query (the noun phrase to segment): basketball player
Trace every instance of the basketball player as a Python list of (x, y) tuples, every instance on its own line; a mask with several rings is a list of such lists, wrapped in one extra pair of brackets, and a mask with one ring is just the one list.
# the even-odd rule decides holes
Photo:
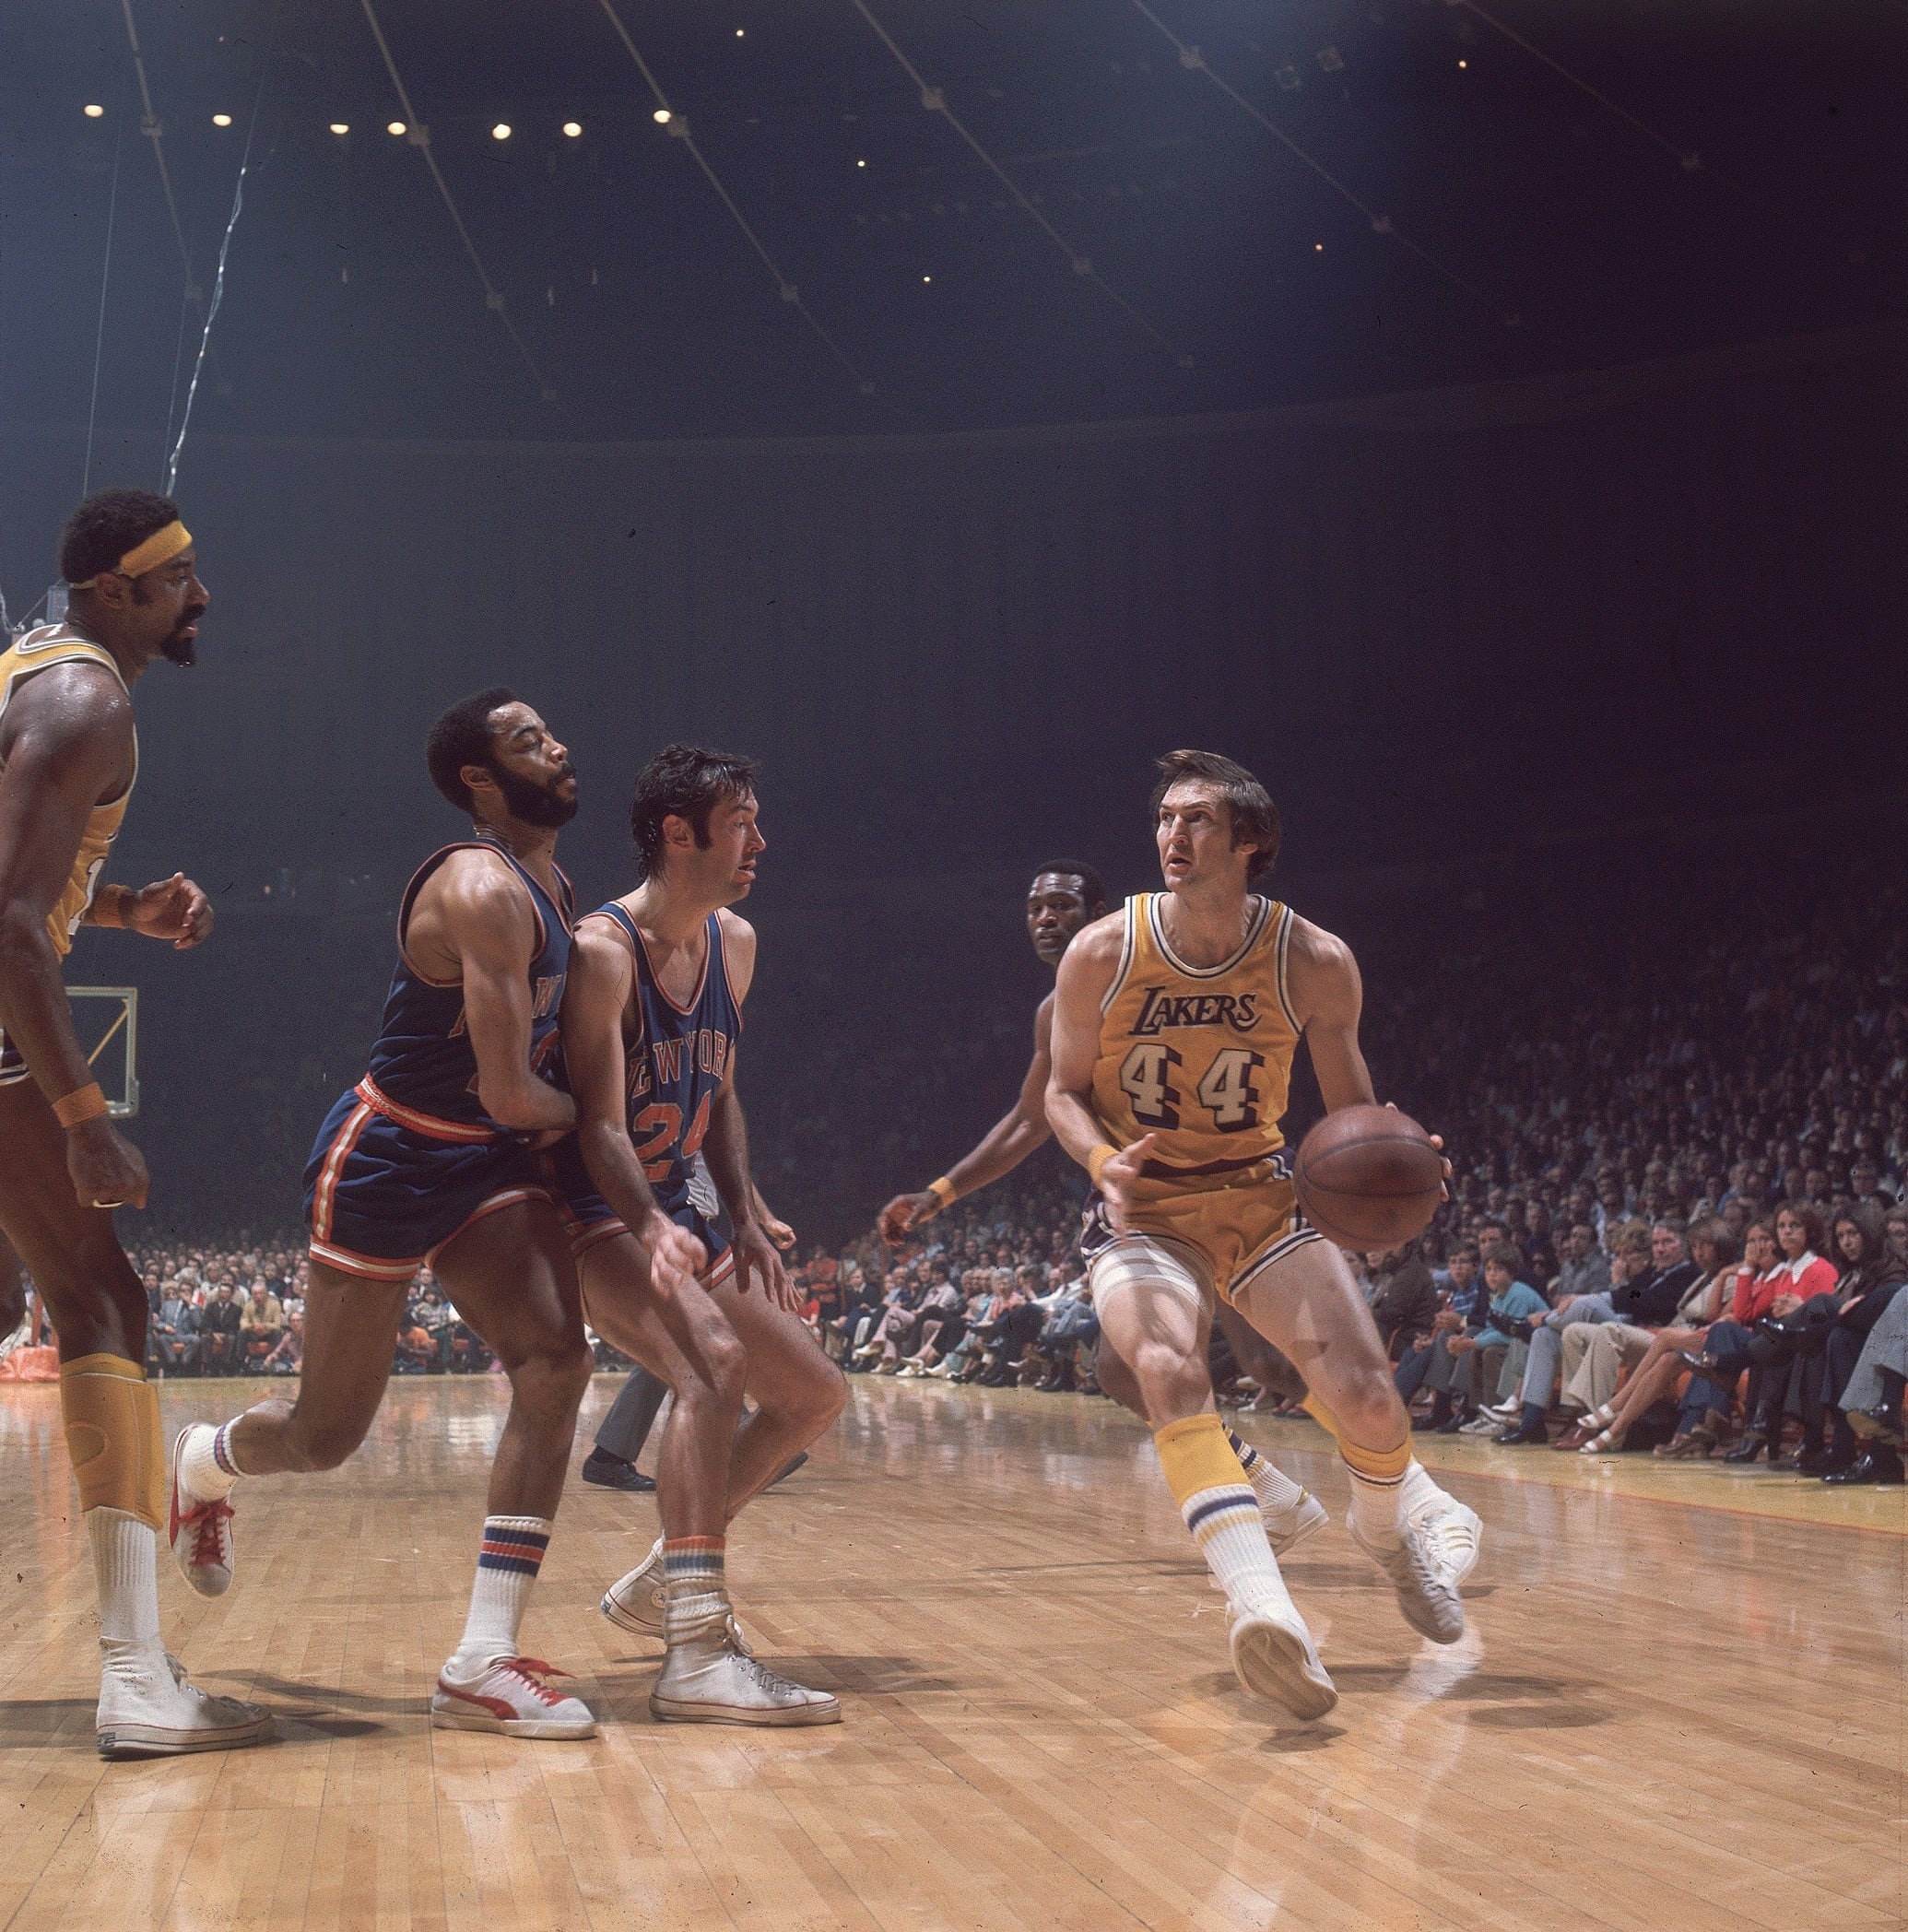
[[(882, 1209), (877, 1225), (884, 1241), (897, 1244), (958, 1200), (1006, 1176), (1052, 1137), (1044, 1102), (1051, 1072), (1051, 1036), (1054, 994), (1049, 990), (1035, 1010), (1032, 1056), (1015, 1103), (971, 1152), (922, 1192), (897, 1196)], [(1068, 859), (1043, 866), (1035, 873), (1027, 896), (1026, 915), (1030, 938), (1041, 962), (1056, 970), (1072, 939), (1084, 926), (1106, 914), (1105, 888), (1094, 868)], [(1330, 1520), (1323, 1504), (1233, 1431), (1227, 1437), (1255, 1491), (1275, 1553), (1283, 1555)], [(1146, 1420), (1137, 1383), (1110, 1345), (1100, 1349), (1095, 1369), (1101, 1391)], [(1218, 1310), (1222, 1324), (1231, 1319), (1229, 1308)]]
[(72, 589), (68, 621), (30, 630), (0, 655), (0, 1225), (29, 1271), (58, 1336), (62, 1413), (95, 1573), (103, 1667), (95, 1733), (101, 1755), (167, 1754), (253, 1744), (269, 1726), (259, 1708), (194, 1690), (167, 1655), (159, 1637), (155, 1538), (164, 1513), (164, 1458), (157, 1393), (145, 1379), (147, 1297), (115, 1235), (112, 1208), (146, 1203), (148, 1175), (137, 1149), (118, 1133), (75, 1033), (62, 984), (62, 962), (81, 925), (131, 929), (184, 950), (202, 942), (214, 923), (206, 896), (181, 875), (138, 890), (99, 883), (136, 778), (138, 752), (130, 688), (157, 658), (189, 666), (208, 596), (196, 573), (196, 551), (171, 500), (117, 489), (88, 497), (66, 522), (59, 564)]
[[(807, 1328), (750, 1177), (746, 1124), (735, 1079), (743, 1007), (754, 972), (757, 936), (730, 908), (748, 895), (765, 842), (759, 829), (754, 762), (731, 754), (672, 744), (639, 773), (630, 816), (642, 883), (582, 923), (563, 1030), (565, 1059), (577, 1100), (579, 1132), (553, 1156), (591, 1317), (600, 1332), (665, 1381), (676, 1398), (661, 1447), (657, 1483), (663, 1534), (643, 1562), (611, 1585), (600, 1608), (619, 1628), (662, 1637), (667, 1653), (650, 1703), (657, 1718), (795, 1726), (839, 1721), (838, 1699), (789, 1682), (752, 1659), (735, 1635), (724, 1576), (726, 1526), (737, 1513), (835, 1420), (846, 1397), (845, 1381)], [(708, 1255), (700, 1284), (676, 1282), (666, 1302), (651, 1292), (662, 1237), (635, 1238), (654, 1225), (658, 1207), (682, 1245)], [(689, 1198), (690, 1166), (700, 1150), (731, 1219), (734, 1244), (726, 1244)], [(738, 1431), (735, 1425), (744, 1387), (758, 1405)]]
[[(593, 1736), (588, 1707), (548, 1683), (549, 1667), (519, 1654), (517, 1631), (552, 1530), (578, 1409), (593, 1369), (564, 1226), (534, 1160), (534, 1149), (571, 1130), (573, 1103), (544, 1076), (558, 1053), (558, 1013), (571, 955), (572, 898), (554, 856), (558, 831), (577, 810), (577, 780), (565, 750), (535, 711), (505, 688), (492, 688), (454, 704), (431, 727), (426, 761), (440, 793), (474, 821), (474, 837), (435, 852), (410, 880), (398, 912), (398, 961), (368, 1075), (336, 1102), (320, 1130), (305, 1179), (311, 1261), (301, 1378), (296, 1402), (266, 1398), (221, 1427), (190, 1426), (175, 1444), (171, 1541), (189, 1584), (203, 1596), (221, 1595), (232, 1575), (230, 1491), (237, 1477), (335, 1469), (362, 1443), (392, 1371), (394, 1333), (413, 1276), (426, 1263), (508, 1372), (512, 1403), (491, 1469), (488, 1508), (466, 1625), (431, 1698), (433, 1724), (543, 1739)], [(665, 1290), (683, 1271), (668, 1244), (653, 1264)]]
[(1213, 1402), (1205, 1357), (1213, 1306), (1222, 1298), (1292, 1361), (1312, 1392), (1312, 1410), (1336, 1434), (1351, 1486), (1350, 1533), (1390, 1578), (1408, 1623), (1437, 1643), (1456, 1642), (1466, 1627), (1455, 1581), (1420, 1517), (1430, 1505), (1457, 1511), (1410, 1457), (1408, 1423), (1372, 1320), (1340, 1254), (1299, 1218), (1279, 1130), (1293, 1054), (1303, 1037), (1328, 1110), (1374, 1098), (1356, 1034), (1362, 994), (1355, 961), (1341, 941), (1250, 888), (1272, 867), (1280, 836), (1277, 809), (1252, 773), (1218, 754), (1179, 750), (1161, 760), (1153, 805), (1165, 892), (1141, 895), (1078, 935), (1058, 971), (1048, 1114), (1061, 1143), (1088, 1170), (1097, 1192), (1082, 1243), (1103, 1332), (1134, 1371), (1169, 1483), (1231, 1610), (1231, 1657), (1243, 1685), (1308, 1719), (1325, 1714), (1337, 1696), (1284, 1583)]

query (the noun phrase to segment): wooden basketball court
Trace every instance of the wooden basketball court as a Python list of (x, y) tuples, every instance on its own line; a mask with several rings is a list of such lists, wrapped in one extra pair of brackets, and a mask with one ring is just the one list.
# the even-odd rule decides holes
[[(857, 1380), (850, 1410), (805, 1470), (745, 1517), (730, 1561), (744, 1621), (770, 1660), (844, 1697), (841, 1727), (786, 1734), (654, 1726), (645, 1708), (654, 1659), (595, 1612), (600, 1588), (649, 1546), (652, 1502), (572, 1485), (525, 1632), (525, 1647), (574, 1671), (604, 1729), (586, 1745), (522, 1744), (429, 1727), (431, 1676), (460, 1629), (503, 1390), (489, 1378), (397, 1383), (367, 1449), (336, 1476), (250, 1483), (241, 1492), (239, 1584), (210, 1605), (162, 1573), (167, 1641), (206, 1686), (264, 1699), (279, 1715), (277, 1741), (238, 1755), (105, 1765), (94, 1756), (92, 1588), (52, 1386), (0, 1393), (7, 1480), (0, 1499), (0, 1928), (523, 1928), (1324, 1927), (1810, 1932), (1908, 1925), (1903, 1772), (1908, 1726), (1908, 1530), (1902, 1490), (1831, 1493), (1795, 1478), (1433, 1442), (1427, 1455), (1487, 1520), (1485, 1556), (1466, 1593), (1474, 1632), (1448, 1652), (1418, 1641), (1336, 1521), (1288, 1569), (1343, 1696), (1330, 1720), (1304, 1728), (1245, 1700), (1226, 1670), (1223, 1620), (1137, 1425), (1102, 1401)], [(1343, 1486), (1315, 1429), (1248, 1420), (1246, 1432), (1343, 1513)], [(230, 1412), (244, 1384), (177, 1383), (164, 1390), (167, 1427)]]

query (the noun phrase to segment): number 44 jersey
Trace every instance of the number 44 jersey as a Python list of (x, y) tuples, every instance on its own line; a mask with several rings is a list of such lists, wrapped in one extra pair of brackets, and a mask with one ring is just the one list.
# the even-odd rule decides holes
[(1109, 1141), (1125, 1147), (1148, 1132), (1159, 1137), (1143, 1177), (1172, 1194), (1230, 1188), (1280, 1149), (1291, 1062), (1300, 1034), (1286, 992), (1286, 960), (1292, 915), (1287, 905), (1254, 896), (1248, 899), (1245, 937), (1231, 958), (1206, 968), (1178, 960), (1165, 937), (1162, 894), (1140, 894), (1125, 901), (1124, 944), (1115, 978), (1103, 1004), (1092, 1091), (1094, 1112)]

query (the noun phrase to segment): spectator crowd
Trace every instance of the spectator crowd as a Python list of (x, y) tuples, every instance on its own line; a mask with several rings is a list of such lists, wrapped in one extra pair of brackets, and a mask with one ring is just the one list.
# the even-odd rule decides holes
[[(1908, 1373), (1908, 893), (1887, 871), (1851, 860), (1776, 919), (1748, 919), (1727, 874), (1609, 920), (1572, 912), (1567, 886), (1534, 900), (1509, 928), (1459, 907), (1446, 931), (1394, 967), (1372, 947), (1365, 1043), (1381, 1090), (1444, 1136), (1455, 1161), (1450, 1204), (1408, 1249), (1350, 1257), (1419, 1425), (1526, 1447), (1767, 1461), (1832, 1479), (1899, 1480), (1902, 1377)], [(1074, 1245), (1083, 1184), (1051, 1149), (1007, 1181), (936, 1217), (899, 1250), (870, 1233), (841, 1248), (811, 1247), (794, 1266), (816, 1335), (850, 1371), (1095, 1393), (1098, 1329)], [(302, 1347), (303, 1263), (297, 1241), (237, 1239), (215, 1247), (157, 1241), (136, 1255), (153, 1314), (150, 1367), (167, 1374), (296, 1374)], [(939, 1077), (873, 1128), (879, 1172), (831, 1172), (855, 1196), (917, 1183), (953, 1153), (941, 1120), (946, 1083), (1007, 1095), (1024, 1045), (1024, 1014), (1014, 1012), (939, 1056)], [(477, 1372), (490, 1359), (426, 1274), (415, 1286), (393, 1342), (399, 1373)], [(1216, 1332), (1214, 1374), (1227, 1398), (1291, 1408), (1297, 1383), (1271, 1350)], [(866, 1159), (870, 1146), (813, 1109), (813, 1084), (795, 1140)]]

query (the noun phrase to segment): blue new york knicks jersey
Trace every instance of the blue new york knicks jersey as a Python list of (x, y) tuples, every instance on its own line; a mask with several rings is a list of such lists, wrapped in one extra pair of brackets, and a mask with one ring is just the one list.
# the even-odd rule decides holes
[(731, 987), (719, 914), (711, 913), (706, 927), (706, 952), (699, 985), (688, 1007), (678, 1007), (660, 985), (635, 925), (621, 903), (613, 901), (599, 910), (620, 926), (631, 944), (635, 963), (638, 1031), (628, 1050), (627, 1120), (630, 1137), (658, 1202), (669, 1212), (687, 1200), (691, 1167), (708, 1132), (713, 1098), (726, 1073), (730, 1054), (742, 1029), (741, 1012)]
[[(689, 1198), (691, 1168), (709, 1129), (713, 1102), (742, 1027), (741, 1012), (729, 981), (720, 915), (712, 914), (706, 926), (707, 950), (698, 988), (687, 1007), (678, 1007), (658, 984), (642, 940), (626, 909), (614, 901), (599, 911), (618, 925), (633, 951), (637, 1028), (627, 1047), (626, 1126), (660, 1208), (701, 1239), (712, 1258), (711, 1283), (725, 1275), (726, 1243)], [(546, 1172), (566, 1214), (576, 1255), (627, 1231), (595, 1185), (574, 1136), (560, 1143), (547, 1159)]]
[(548, 1078), (559, 1051), (559, 1011), (569, 962), (575, 912), (568, 880), (558, 872), (562, 902), (554, 901), (533, 875), (500, 844), (486, 839), (445, 846), (424, 862), (406, 887), (398, 920), (399, 955), (369, 1069), (369, 1080), (397, 1119), (414, 1113), (429, 1132), (447, 1126), (467, 1130), (454, 1138), (492, 1137), (505, 1132), (484, 1113), (478, 1095), (477, 1061), (468, 1035), (462, 983), (432, 981), (415, 967), (405, 946), (408, 922), (419, 890), (453, 852), (477, 849), (492, 852), (508, 865), (528, 891), (538, 923), (538, 943), (529, 968), (532, 1006), (531, 1066)]

